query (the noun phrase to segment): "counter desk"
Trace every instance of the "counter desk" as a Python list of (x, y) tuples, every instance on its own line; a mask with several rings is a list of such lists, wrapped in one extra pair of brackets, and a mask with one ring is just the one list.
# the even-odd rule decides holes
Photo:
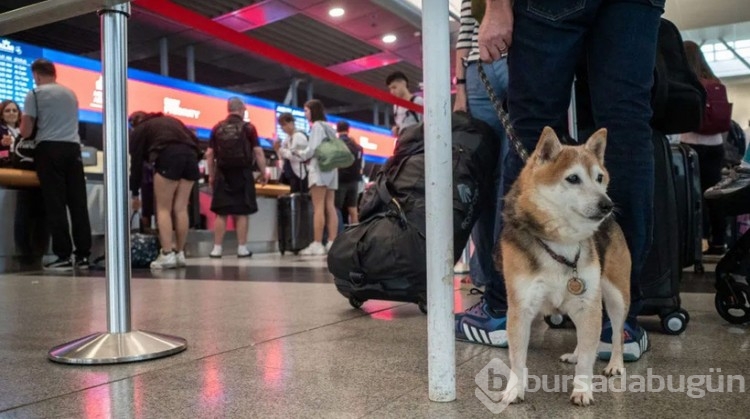
[(3, 221), (0, 225), (0, 273), (16, 272), (41, 269), (42, 256), (46, 253), (49, 246), (49, 236), (44, 219), (44, 210), (38, 178), (35, 172), (8, 168), (0, 168), (0, 209)]
[[(280, 184), (268, 184), (264, 186), (256, 184), (256, 192), (258, 211), (249, 217), (249, 222), (247, 246), (252, 253), (269, 253), (278, 251), (277, 218), (277, 197), (289, 193), (289, 186)], [(211, 191), (207, 185), (201, 185), (199, 190), (200, 214), (205, 217), (205, 230), (191, 229), (189, 236), (186, 252), (190, 257), (201, 256), (207, 256), (213, 246), (213, 226), (216, 216), (210, 211)], [(227, 224), (228, 230), (223, 245), (226, 254), (232, 255), (236, 252), (237, 238), (231, 216)]]
[[(4, 273), (35, 270), (41, 269), (43, 256), (51, 254), (49, 233), (46, 227), (44, 208), (38, 178), (34, 171), (5, 168), (0, 168), (0, 209), (5, 222), (0, 224), (0, 273)], [(256, 185), (258, 212), (249, 217), (248, 249), (255, 253), (277, 252), (278, 248), (277, 229), (277, 197), (289, 193), (289, 186), (277, 184), (269, 184), (264, 186)], [(92, 257), (101, 256), (105, 247), (104, 236), (106, 229), (103, 175), (96, 167), (90, 168), (86, 167), (87, 200), (92, 234)], [(198, 197), (200, 212), (206, 219), (206, 230), (190, 229), (186, 252), (191, 257), (207, 256), (213, 245), (213, 222), (215, 215), (210, 212), (211, 190), (205, 185), (200, 185)], [(237, 242), (232, 221), (229, 224), (224, 244), (227, 254), (234, 254)]]

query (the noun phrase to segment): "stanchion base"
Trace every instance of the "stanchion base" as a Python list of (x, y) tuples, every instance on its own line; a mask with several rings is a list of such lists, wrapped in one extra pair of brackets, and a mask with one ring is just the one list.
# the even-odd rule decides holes
[(182, 338), (153, 332), (141, 331), (136, 330), (125, 333), (115, 333), (99, 332), (55, 347), (50, 350), (48, 355), (49, 359), (55, 362), (70, 364), (111, 364), (133, 362), (169, 356), (185, 350), (188, 342)]

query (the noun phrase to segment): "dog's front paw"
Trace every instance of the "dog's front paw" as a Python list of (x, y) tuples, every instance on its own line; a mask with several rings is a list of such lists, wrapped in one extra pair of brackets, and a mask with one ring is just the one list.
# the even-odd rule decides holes
[(572, 364), (576, 364), (577, 362), (577, 355), (574, 353), (568, 353), (566, 354), (565, 354), (560, 357), (560, 361)]
[(603, 374), (608, 377), (623, 375), (625, 373), (625, 369), (622, 361), (618, 362), (611, 360), (607, 366), (603, 371)]
[(587, 406), (593, 403), (593, 395), (592, 391), (573, 391), (570, 398), (571, 402), (575, 405), (580, 406)]
[(515, 387), (513, 388), (509, 388), (504, 391), (503, 392), (501, 403), (514, 404), (522, 402), (524, 399), (524, 392), (519, 390)]

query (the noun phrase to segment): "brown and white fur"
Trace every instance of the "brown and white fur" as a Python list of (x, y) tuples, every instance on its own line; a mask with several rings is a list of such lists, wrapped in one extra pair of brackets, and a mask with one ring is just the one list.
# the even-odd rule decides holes
[[(527, 381), (525, 374), (531, 322), (539, 314), (567, 314), (576, 325), (577, 345), (574, 352), (561, 355), (561, 361), (575, 364), (575, 382), (570, 401), (577, 405), (588, 405), (593, 402), (592, 385), (593, 370), (602, 324), (602, 298), (613, 327), (613, 346), (611, 359), (603, 373), (608, 376), (622, 374), (624, 370), (623, 357), (623, 328), (630, 301), (629, 288), (631, 264), (629, 251), (621, 229), (613, 219), (613, 205), (606, 193), (609, 177), (604, 165), (606, 130), (602, 129), (593, 134), (583, 146), (563, 146), (551, 128), (546, 127), (537, 146), (506, 199), (500, 250), (495, 263), (503, 272), (508, 295), (507, 328), (511, 369), (519, 379), (517, 386), (505, 390), (503, 401), (516, 402), (523, 400)], [(580, 246), (580, 255), (577, 266), (578, 276), (585, 282), (586, 291), (577, 296), (567, 290), (567, 283), (573, 274), (571, 268), (553, 259), (537, 240), (541, 240), (555, 253), (572, 262)]]

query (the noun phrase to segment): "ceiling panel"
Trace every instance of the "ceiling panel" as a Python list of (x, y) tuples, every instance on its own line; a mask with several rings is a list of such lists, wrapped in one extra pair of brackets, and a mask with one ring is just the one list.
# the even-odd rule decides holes
[[(226, 86), (254, 82), (262, 80), (246, 73), (202, 62), (195, 62), (195, 68), (196, 82), (202, 84), (221, 87)], [(172, 77), (185, 80), (187, 77), (187, 69), (185, 57), (177, 54), (169, 54), (169, 76)], [(131, 62), (130, 67), (158, 74), (160, 74), (160, 58), (157, 56)]]
[(386, 34), (397, 30), (406, 29), (413, 33), (413, 28), (404, 21), (390, 13), (381, 11), (355, 19), (349, 20), (340, 25), (341, 29), (360, 39), (369, 39), (375, 37), (381, 37)]
[(264, 0), (172, 0), (173, 3), (177, 4), (203, 15), (212, 18), (214, 18), (225, 14), (254, 4), (260, 3)]
[(408, 63), (402, 62), (399, 63), (360, 73), (352, 74), (351, 77), (386, 91), (385, 79), (393, 72), (398, 71), (403, 72), (409, 80), (410, 90), (415, 91), (419, 89), (419, 84), (423, 78), (422, 70), (420, 68)]
[(666, 4), (664, 17), (672, 21), (682, 30), (724, 25), (750, 21), (750, 8), (747, 0), (714, 0), (710, 1), (702, 0), (668, 0)]
[(250, 36), (305, 59), (326, 67), (332, 65), (380, 52), (377, 48), (304, 15), (296, 15), (289, 18), (246, 32)]
[[(27, 30), (11, 34), (9, 37), (13, 39), (35, 45), (59, 50), (74, 54), (82, 55), (100, 50), (99, 31), (97, 27), (95, 31), (89, 30), (70, 23), (71, 20), (58, 22)], [(65, 37), (60, 35), (65, 33)]]

